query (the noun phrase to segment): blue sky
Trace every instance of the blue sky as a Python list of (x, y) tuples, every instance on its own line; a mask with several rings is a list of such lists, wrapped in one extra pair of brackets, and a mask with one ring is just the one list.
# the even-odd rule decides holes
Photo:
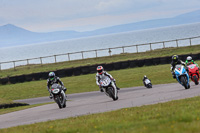
[(0, 25), (11, 24), (24, 28), (31, 31), (38, 32), (45, 32), (67, 30), (83, 31), (87, 31), (101, 28), (115, 25), (128, 23), (141, 21), (153, 19), (173, 17), (178, 15), (184, 13), (200, 9), (200, 0), (0, 0)]

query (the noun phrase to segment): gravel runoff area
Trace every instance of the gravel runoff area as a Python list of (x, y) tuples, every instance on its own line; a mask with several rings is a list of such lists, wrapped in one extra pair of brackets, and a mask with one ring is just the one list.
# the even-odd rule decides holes
[[(78, 116), (109, 111), (115, 110), (123, 108), (139, 106), (158, 103), (165, 102), (173, 100), (182, 99), (196, 96), (200, 96), (200, 85), (195, 85), (191, 81), (191, 88), (186, 90), (185, 88), (178, 83), (165, 84), (157, 85), (153, 85), (153, 88), (149, 89), (142, 86), (138, 87), (126, 88), (121, 89), (118, 94), (119, 98), (117, 101), (114, 101), (103, 93), (99, 92), (100, 91), (75, 94), (69, 94), (67, 98), (68, 99), (67, 103), (67, 107), (63, 109), (59, 109), (56, 103), (35, 107), (23, 110), (0, 115), (0, 128), (6, 128), (20, 125), (29, 124), (46, 121), (66, 118)], [(46, 97), (40, 97), (42, 98), (37, 98), (21, 100), (16, 100), (19, 102), (25, 102), (31, 104), (44, 103), (53, 101)]]

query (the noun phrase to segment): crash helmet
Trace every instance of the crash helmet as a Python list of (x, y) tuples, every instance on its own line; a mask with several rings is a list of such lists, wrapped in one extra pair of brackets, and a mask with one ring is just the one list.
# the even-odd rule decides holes
[(103, 68), (102, 66), (98, 66), (97, 68), (97, 72), (100, 74), (102, 74), (104, 69)]
[(48, 75), (50, 80), (53, 80), (55, 77), (55, 73), (54, 72), (50, 72), (49, 75)]
[(173, 61), (176, 62), (177, 62), (179, 58), (178, 59), (178, 55), (173, 55), (172, 58)]
[(188, 63), (191, 63), (192, 59), (191, 55), (190, 57), (189, 55), (187, 58)]
[(144, 79), (147, 79), (147, 77), (148, 76), (144, 75)]

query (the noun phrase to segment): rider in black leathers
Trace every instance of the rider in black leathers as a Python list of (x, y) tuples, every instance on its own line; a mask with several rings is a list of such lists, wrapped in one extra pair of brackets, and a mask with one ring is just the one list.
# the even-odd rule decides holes
[[(171, 70), (170, 68), (173, 78), (176, 78), (174, 71), (176, 65), (179, 64), (186, 66), (185, 64), (185, 62), (183, 62), (183, 61), (179, 59), (178, 55), (173, 55), (172, 57), (171, 68)], [(188, 71), (187, 67), (186, 67), (186, 71)]]
[(64, 92), (66, 92), (67, 89), (65, 88), (63, 83), (60, 79), (59, 77), (55, 76), (55, 73), (54, 72), (50, 72), (49, 74), (49, 78), (47, 80), (47, 88), (50, 94), (49, 98), (50, 97), (51, 100), (53, 96), (54, 95), (52, 95), (50, 87), (55, 83), (60, 84)]

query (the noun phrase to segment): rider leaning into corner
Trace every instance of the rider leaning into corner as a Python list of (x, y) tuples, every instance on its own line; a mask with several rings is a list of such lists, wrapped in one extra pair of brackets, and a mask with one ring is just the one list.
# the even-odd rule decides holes
[(113, 82), (114, 80), (115, 85), (118, 91), (119, 90), (121, 89), (117, 87), (115, 81), (115, 80), (110, 74), (103, 70), (105, 69), (101, 66), (98, 66), (97, 69), (96, 80), (96, 84), (99, 86), (100, 92), (103, 92), (103, 89), (99, 82), (104, 76), (108, 76)]
[(50, 97), (51, 100), (53, 96), (53, 93), (52, 95), (51, 91), (50, 87), (55, 83), (60, 84), (64, 92), (66, 92), (67, 89), (65, 88), (63, 83), (60, 79), (60, 78), (56, 76), (54, 72), (50, 72), (48, 76), (50, 77), (47, 79), (47, 88), (50, 94), (49, 98)]
[[(186, 66), (184, 62), (183, 61), (179, 59), (178, 55), (173, 55), (172, 57), (171, 68), (171, 70), (170, 68), (173, 78), (176, 78), (174, 71), (176, 65), (180, 64)], [(188, 71), (187, 66), (186, 68), (187, 73)]]
[(191, 64), (197, 64), (195, 65), (199, 68), (198, 64), (194, 62), (194, 59), (193, 61), (191, 56), (189, 56), (187, 57), (185, 62), (186, 66), (189, 66)]

